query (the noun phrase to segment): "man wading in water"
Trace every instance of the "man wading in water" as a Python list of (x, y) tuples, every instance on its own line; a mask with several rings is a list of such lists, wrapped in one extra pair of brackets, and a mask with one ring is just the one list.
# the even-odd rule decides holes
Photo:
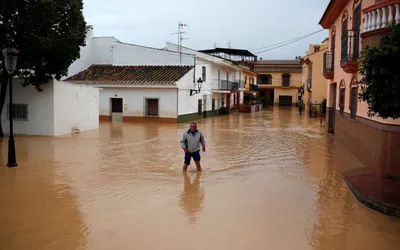
[(195, 163), (198, 171), (201, 171), (200, 158), (201, 160), (200, 153), (200, 143), (202, 146), (202, 152), (205, 152), (205, 142), (203, 134), (199, 131), (197, 129), (197, 123), (193, 122), (190, 125), (190, 129), (184, 132), (181, 139), (180, 144), (185, 153), (183, 171), (187, 171), (187, 169), (190, 164), (190, 163), (192, 156)]

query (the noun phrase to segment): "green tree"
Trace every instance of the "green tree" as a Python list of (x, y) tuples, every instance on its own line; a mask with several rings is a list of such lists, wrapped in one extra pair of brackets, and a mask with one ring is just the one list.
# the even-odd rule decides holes
[[(21, 51), (18, 60), (18, 72), (15, 74), (23, 80), (23, 86), (33, 85), (39, 92), (41, 90), (40, 86), (47, 83), (51, 78), (59, 79), (67, 74), (68, 69), (72, 62), (79, 58), (80, 50), (80, 46), (85, 46), (86, 26), (82, 11), (83, 9), (83, 0), (0, 0), (0, 50), (11, 46)], [(0, 79), (1, 83), (0, 94), (0, 116), (3, 110), (6, 98), (7, 84), (7, 74), (4, 69), (4, 61), (1, 55)], [(4, 136), (1, 124), (0, 122), (0, 136)]]
[(360, 100), (365, 101), (368, 105), (368, 117), (376, 116), (384, 118), (391, 118), (396, 119), (400, 117), (400, 32), (400, 24), (398, 24), (390, 27), (392, 31), (386, 34), (381, 38), (379, 46), (375, 47), (368, 47), (362, 51), (362, 59), (360, 63), (360, 71), (362, 78), (359, 82), (361, 89), (359, 96)]

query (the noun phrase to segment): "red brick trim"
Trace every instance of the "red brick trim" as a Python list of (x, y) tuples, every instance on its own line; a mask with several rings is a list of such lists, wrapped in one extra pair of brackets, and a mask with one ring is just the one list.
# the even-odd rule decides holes
[(346, 8), (343, 12), (342, 17), (342, 22), (341, 20), (342, 24), (348, 17), (348, 11)]
[(353, 8), (352, 9), (354, 10), (356, 5), (358, 4), (356, 3), (360, 3), (360, 7), (362, 7), (362, 0), (354, 0), (353, 3)]
[(340, 82), (339, 87), (339, 89), (344, 88), (345, 89), (346, 88), (345, 81), (343, 78)]
[(389, 0), (387, 1), (383, 1), (381, 2), (366, 8), (361, 11), (364, 13), (364, 14), (368, 12), (372, 12), (371, 11), (379, 9), (387, 6), (397, 4), (395, 3), (400, 3), (400, 1), (398, 0)]
[[(356, 115), (356, 119), (350, 119), (350, 113), (344, 112), (342, 117), (348, 118), (350, 121), (355, 122), (359, 122), (365, 125), (370, 126), (381, 131), (397, 133), (400, 133), (400, 125), (392, 124), (388, 124), (379, 122), (362, 117)], [(336, 109), (336, 115), (340, 115), (339, 110)]]

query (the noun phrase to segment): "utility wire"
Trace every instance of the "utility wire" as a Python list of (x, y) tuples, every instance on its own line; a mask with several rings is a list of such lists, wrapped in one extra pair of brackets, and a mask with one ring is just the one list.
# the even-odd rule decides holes
[(325, 30), (323, 29), (316, 31), (303, 36), (288, 40), (287, 41), (278, 43), (273, 45), (267, 46), (260, 48), (254, 50), (258, 50), (266, 48), (270, 48), (268, 49), (257, 52), (253, 52), (256, 54), (258, 54), (266, 52), (272, 50), (288, 45), (306, 38), (323, 31)]
[(306, 37), (317, 33), (323, 30), (322, 28), (321, 30), (320, 30), (304, 35), (294, 38), (281, 42), (267, 46), (262, 47), (255, 49), (250, 50), (253, 51), (254, 51), (263, 49), (275, 46), (280, 45), (284, 43), (291, 42), (291, 41)]

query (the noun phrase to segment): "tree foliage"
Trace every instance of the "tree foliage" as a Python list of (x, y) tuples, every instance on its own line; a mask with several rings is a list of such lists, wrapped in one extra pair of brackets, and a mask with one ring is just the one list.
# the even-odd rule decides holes
[(400, 24), (398, 24), (390, 27), (392, 31), (386, 34), (381, 38), (379, 46), (375, 47), (368, 47), (362, 51), (362, 59), (360, 63), (360, 74), (362, 75), (362, 79), (358, 82), (361, 87), (359, 98), (361, 101), (365, 101), (368, 105), (368, 117), (376, 116), (384, 118), (391, 118), (396, 119), (400, 117)]
[[(67, 74), (68, 69), (72, 62), (79, 58), (80, 46), (85, 46), (86, 26), (82, 11), (83, 9), (83, 0), (0, 0), (0, 50), (9, 47), (13, 47), (19, 50), (20, 54), (18, 60), (18, 69), (17, 76), (24, 80), (24, 86), (31, 85), (35, 86), (38, 91), (41, 91), (40, 86), (46, 83), (51, 79), (59, 79)], [(4, 106), (7, 83), (3, 80), (7, 78), (4, 68), (3, 58), (1, 55), (2, 66), (0, 70), (1, 89), (0, 94), (0, 115)], [(1, 123), (0, 125), (0, 136), (2, 136)]]

